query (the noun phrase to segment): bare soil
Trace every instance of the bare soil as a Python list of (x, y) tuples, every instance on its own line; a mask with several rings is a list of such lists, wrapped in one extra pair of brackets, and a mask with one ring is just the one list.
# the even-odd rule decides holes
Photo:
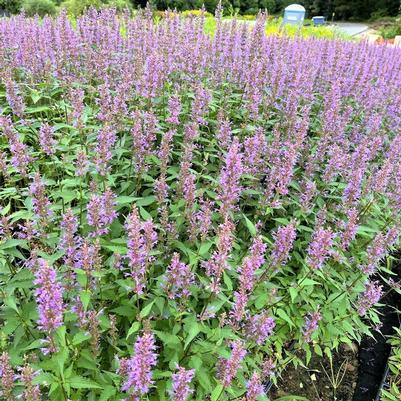
[[(280, 398), (286, 396), (286, 401), (292, 401), (291, 396), (303, 397), (309, 401), (352, 401), (353, 396), (358, 376), (358, 347), (345, 345), (340, 347), (339, 351), (333, 355), (332, 367), (328, 358), (315, 355), (312, 359), (307, 369), (300, 367), (296, 368), (289, 366), (284, 372), (278, 383), (277, 387), (272, 388), (269, 396), (272, 401)], [(294, 398), (294, 400), (300, 400), (300, 398)]]

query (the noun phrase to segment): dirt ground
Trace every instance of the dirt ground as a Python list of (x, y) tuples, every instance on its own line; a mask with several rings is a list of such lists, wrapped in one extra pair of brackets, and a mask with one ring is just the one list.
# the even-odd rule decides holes
[(356, 345), (354, 346), (342, 346), (338, 352), (334, 354), (332, 368), (327, 357), (323, 358), (317, 356), (313, 356), (308, 369), (300, 367), (297, 369), (291, 366), (286, 369), (278, 383), (278, 387), (273, 387), (269, 395), (271, 400), (275, 400), (286, 395), (286, 401), (292, 400), (289, 396), (296, 396), (305, 398), (294, 398), (294, 400), (323, 401), (352, 401), (353, 394), (355, 389), (358, 375), (358, 349)]

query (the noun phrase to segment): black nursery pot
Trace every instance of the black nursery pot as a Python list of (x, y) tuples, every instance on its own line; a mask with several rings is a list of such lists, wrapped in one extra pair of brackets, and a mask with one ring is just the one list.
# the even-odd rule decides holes
[[(380, 401), (382, 390), (388, 382), (389, 372), (388, 361), (391, 351), (391, 347), (387, 341), (389, 336), (394, 334), (394, 327), (399, 327), (400, 323), (396, 309), (401, 309), (401, 296), (394, 291), (390, 291), (381, 301), (385, 306), (381, 310), (381, 325), (380, 332), (376, 331), (374, 334), (374, 338), (365, 336), (362, 341), (359, 348), (359, 362), (358, 379), (353, 397), (353, 401)], [(274, 384), (270, 380), (263, 385), (267, 395)], [(398, 281), (401, 279), (401, 265), (398, 265), (397, 270)], [(384, 291), (389, 291), (388, 286), (383, 283)], [(294, 342), (289, 345), (289, 349), (293, 349)]]
[[(379, 332), (374, 332), (374, 338), (366, 337), (361, 342), (359, 353), (359, 370), (358, 379), (353, 399), (353, 401), (379, 401), (382, 390), (387, 381), (389, 369), (388, 368), (388, 359), (391, 352), (391, 348), (387, 341), (389, 336), (395, 333), (393, 328), (400, 325), (396, 310), (401, 308), (401, 296), (392, 290), (385, 298), (380, 301), (386, 305), (381, 310), (381, 321), (382, 325)], [(400, 271), (398, 271), (398, 278), (400, 278)]]

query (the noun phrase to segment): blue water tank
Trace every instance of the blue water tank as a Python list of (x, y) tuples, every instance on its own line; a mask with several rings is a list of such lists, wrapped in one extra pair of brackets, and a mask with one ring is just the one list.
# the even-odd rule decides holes
[(312, 18), (312, 19), (314, 26), (316, 26), (325, 25), (326, 21), (325, 17), (323, 16), (316, 16)]
[(294, 4), (287, 6), (284, 11), (284, 17), (283, 24), (285, 24), (302, 25), (305, 17), (305, 8), (301, 5), (297, 4)]

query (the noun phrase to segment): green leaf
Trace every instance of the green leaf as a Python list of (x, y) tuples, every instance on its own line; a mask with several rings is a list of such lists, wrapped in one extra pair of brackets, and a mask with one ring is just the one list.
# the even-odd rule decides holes
[(145, 220), (151, 220), (152, 218), (152, 216), (142, 207), (139, 208), (139, 209), (141, 217)]
[(33, 380), (33, 384), (37, 384), (46, 386), (52, 384), (56, 382), (57, 380), (55, 376), (49, 373), (45, 372), (42, 372), (37, 375), (34, 376)]
[(116, 314), (121, 316), (132, 317), (134, 316), (134, 310), (132, 306), (127, 305), (123, 305), (113, 309), (112, 308), (112, 312)]
[(184, 346), (184, 351), (187, 347), (191, 342), (199, 333), (201, 331), (201, 327), (196, 321), (192, 321), (186, 328), (188, 335), (186, 338)]
[(149, 315), (151, 311), (153, 305), (155, 301), (155, 299), (154, 298), (151, 302), (141, 309), (140, 315), (141, 319), (142, 319)]
[(206, 242), (202, 243), (199, 249), (199, 255), (202, 256), (206, 256), (213, 243), (209, 241), (210, 242)]
[(296, 288), (292, 287), (291, 288), (290, 286), (289, 291), (291, 297), (291, 301), (294, 302), (298, 294), (298, 290)]
[(135, 202), (137, 206), (148, 206), (156, 202), (156, 197), (152, 195), (153, 196), (149, 196), (142, 198), (139, 199)]
[(295, 326), (291, 319), (286, 312), (282, 309), (278, 309), (276, 313), (277, 313), (277, 315), (287, 322), (290, 326), (291, 327)]
[(137, 198), (129, 196), (120, 196), (116, 198), (116, 203), (117, 205), (121, 205), (132, 204)]
[(247, 227), (249, 231), (252, 236), (255, 236), (257, 232), (255, 225), (244, 215), (243, 216), (243, 217), (245, 221)]
[(87, 311), (88, 306), (90, 301), (91, 295), (91, 291), (89, 290), (82, 290), (84, 291), (80, 291), (79, 295), (85, 312), (86, 311)]
[(77, 345), (89, 339), (90, 339), (91, 336), (87, 333), (83, 332), (78, 332), (78, 333), (74, 335), (72, 342), (73, 345)]
[(133, 323), (128, 331), (126, 338), (127, 339), (133, 334), (137, 332), (138, 331), (140, 327), (140, 323), (136, 321), (136, 322)]
[(220, 398), (222, 391), (223, 393), (224, 388), (222, 384), (218, 384), (214, 389), (212, 392), (211, 397), (211, 401), (216, 401)]
[(181, 342), (179, 338), (175, 335), (173, 335), (167, 332), (158, 331), (154, 331), (155, 333), (163, 343), (167, 345), (172, 348), (176, 348), (179, 346), (181, 346)]
[(301, 286), (308, 286), (321, 285), (320, 283), (311, 279), (307, 278), (302, 281)]
[(93, 381), (84, 377), (80, 376), (73, 376), (66, 380), (66, 381), (72, 388), (79, 389), (88, 389), (92, 388), (97, 389), (103, 389), (100, 385)]
[(100, 401), (106, 401), (116, 394), (116, 390), (113, 386), (109, 385), (108, 385), (104, 387), (100, 397), (99, 400)]

